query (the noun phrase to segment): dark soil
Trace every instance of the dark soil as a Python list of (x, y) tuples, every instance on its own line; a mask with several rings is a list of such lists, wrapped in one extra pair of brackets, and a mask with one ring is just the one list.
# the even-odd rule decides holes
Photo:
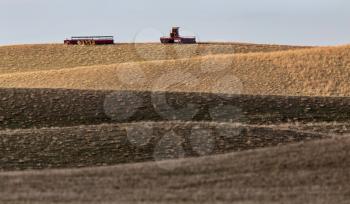
[(272, 124), (297, 121), (302, 122), (320, 122), (329, 121), (348, 122), (350, 117), (350, 97), (295, 97), (273, 96), (229, 95), (225, 95), (198, 93), (167, 93), (163, 92), (105, 91), (67, 90), (43, 89), (0, 89), (0, 129), (7, 129), (53, 127), (59, 127), (81, 125), (92, 125), (105, 123), (126, 122), (161, 121), (201, 121), (224, 122), (242, 122), (250, 124)]

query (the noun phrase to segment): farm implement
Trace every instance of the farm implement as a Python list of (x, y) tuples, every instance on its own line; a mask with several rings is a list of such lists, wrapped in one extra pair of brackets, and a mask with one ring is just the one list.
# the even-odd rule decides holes
[(80, 36), (78, 37), (71, 37), (71, 39), (68, 39), (64, 40), (64, 44), (69, 45), (103, 45), (114, 44), (114, 37), (112, 36)]
[(196, 37), (186, 37), (180, 36), (179, 29), (179, 27), (173, 27), (169, 37), (161, 37), (160, 39), (161, 43), (166, 44), (175, 44), (173, 43), (182, 44), (195, 44), (196, 42)]

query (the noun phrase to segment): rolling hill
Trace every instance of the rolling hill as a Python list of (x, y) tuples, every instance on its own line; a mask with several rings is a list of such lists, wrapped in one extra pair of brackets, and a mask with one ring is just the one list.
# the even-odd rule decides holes
[(14, 73), (18, 72), (46, 70), (77, 67), (82, 66), (105, 65), (120, 63), (156, 60), (163, 60), (187, 58), (212, 54), (227, 54), (240, 53), (265, 52), (294, 49), (301, 49), (306, 47), (296, 46), (266, 45), (235, 43), (207, 43), (195, 45), (164, 45), (157, 43), (149, 44), (119, 44), (108, 46), (69, 46), (56, 44), (4, 46), (0, 46), (0, 74), (5, 73)]
[(80, 67), (56, 70), (6, 74), (0, 75), (0, 87), (9, 88), (51, 88), (109, 90), (167, 91), (220, 93), (237, 94), (290, 95), (325, 96), (350, 96), (350, 51), (350, 46), (315, 48), (298, 50), (263, 53), (233, 54), (224, 55), (220, 54), (185, 59), (122, 63), (121, 64)]
[(242, 203), (246, 204), (265, 203), (350, 203), (350, 138), (350, 46), (322, 47), (308, 47), (235, 43), (203, 43), (196, 45), (165, 45), (148, 43), (144, 44), (119, 44), (107, 46), (24, 45), (0, 46), (0, 203), (201, 203)]
[(343, 138), (331, 139), (264, 149), (206, 157), (122, 165), (110, 167), (60, 170), (52, 170), (0, 173), (0, 201), (5, 204), (10, 203), (92, 203), (155, 203), (241, 203), (247, 204), (268, 203), (308, 203), (312, 204), (325, 203), (334, 203), (345, 204), (349, 202), (350, 176), (350, 140), (348, 136)]

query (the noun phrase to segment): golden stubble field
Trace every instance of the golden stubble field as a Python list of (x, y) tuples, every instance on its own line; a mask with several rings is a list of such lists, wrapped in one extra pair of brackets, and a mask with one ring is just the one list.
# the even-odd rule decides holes
[(48, 70), (84, 66), (105, 65), (129, 62), (137, 62), (155, 60), (164, 60), (186, 58), (216, 54), (250, 53), (253, 52), (265, 52), (304, 48), (306, 47), (292, 46), (270, 45), (264, 45), (237, 43), (214, 43), (190, 45), (164, 45), (157, 43), (143, 44), (119, 44), (108, 46), (69, 46), (56, 44), (40, 45), (26, 45), (4, 46), (0, 46), (0, 73), (13, 73), (18, 72)]
[[(350, 46), (315, 48), (260, 53), (212, 54), (200, 57), (191, 55), (191, 58), (171, 60), (161, 60), (142, 62), (131, 62), (108, 65), (98, 65), (50, 70), (13, 73), (3, 73), (0, 77), (0, 86), (8, 88), (54, 88), (77, 89), (112, 90), (161, 91), (222, 93), (235, 94), (291, 95), (312, 96), (348, 96), (350, 92), (350, 51)], [(229, 45), (222, 50), (217, 53), (225, 53), (227, 48), (233, 48)], [(208, 49), (214, 48), (208, 45)]]

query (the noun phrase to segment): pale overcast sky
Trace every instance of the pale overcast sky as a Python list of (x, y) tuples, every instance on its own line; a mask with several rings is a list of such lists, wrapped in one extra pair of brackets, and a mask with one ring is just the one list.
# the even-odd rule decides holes
[(184, 34), (197, 35), (201, 41), (235, 41), (259, 43), (321, 45), (350, 44), (350, 0), (179, 0), (175, 1), (157, 0), (29, 0), (0, 0), (0, 44), (45, 43), (51, 43), (62, 42), (64, 38), (74, 35), (116, 35), (116, 41), (123, 42), (129, 42), (158, 41), (161, 34), (165, 34), (173, 26), (181, 26), (185, 30)]

